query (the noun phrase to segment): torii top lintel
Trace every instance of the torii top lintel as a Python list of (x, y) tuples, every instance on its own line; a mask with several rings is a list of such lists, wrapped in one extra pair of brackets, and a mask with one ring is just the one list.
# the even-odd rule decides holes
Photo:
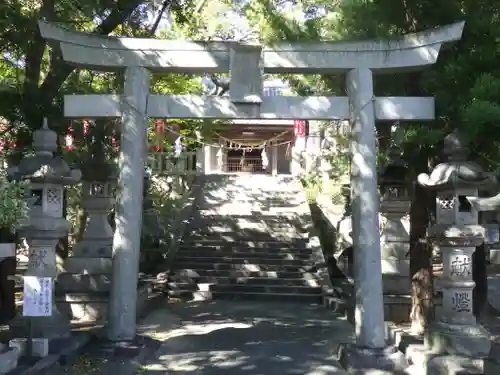
[[(279, 43), (272, 47), (262, 47), (261, 62), (265, 73), (339, 73), (356, 68), (369, 68), (378, 73), (388, 73), (399, 70), (413, 69), (436, 63), (441, 45), (461, 39), (465, 21), (452, 24), (401, 37), (393, 40), (373, 40), (350, 42), (335, 41), (313, 42)], [(105, 71), (114, 71), (130, 66), (142, 66), (153, 71), (166, 72), (207, 73), (221, 73), (230, 71), (231, 50), (237, 48), (238, 42), (202, 42), (138, 38), (106, 37), (90, 34), (65, 30), (44, 21), (39, 21), (39, 26), (42, 37), (51, 42), (59, 44), (65, 61), (73, 65)]]

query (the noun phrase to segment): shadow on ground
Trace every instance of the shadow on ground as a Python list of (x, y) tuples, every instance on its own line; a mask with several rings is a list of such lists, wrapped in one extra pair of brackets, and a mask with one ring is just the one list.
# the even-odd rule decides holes
[[(218, 375), (229, 374), (233, 375), (300, 374), (345, 374), (336, 360), (337, 347), (339, 343), (353, 340), (351, 327), (346, 321), (321, 306), (301, 304), (238, 303), (222, 301), (170, 304), (168, 316), (163, 316), (159, 310), (157, 316), (146, 320), (140, 331), (151, 335), (162, 343), (154, 358), (141, 369), (140, 374), (189, 374)], [(175, 326), (165, 332), (165, 318), (175, 322)]]

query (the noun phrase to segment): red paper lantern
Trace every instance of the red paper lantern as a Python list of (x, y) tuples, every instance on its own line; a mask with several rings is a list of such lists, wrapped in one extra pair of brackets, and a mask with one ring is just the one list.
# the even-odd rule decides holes
[(88, 120), (83, 120), (83, 135), (86, 136), (88, 135), (89, 131), (89, 129), (90, 125)]
[(163, 151), (163, 141), (165, 130), (165, 121), (160, 119), (158, 119), (154, 121), (155, 140), (157, 142), (151, 148), (152, 150), (157, 152), (162, 151)]
[(294, 134), (297, 136), (305, 136), (306, 130), (306, 121), (304, 120), (294, 120)]
[(118, 142), (116, 140), (115, 133), (113, 130), (113, 134), (111, 138), (112, 144), (113, 148), (115, 152), (118, 152)]
[(71, 125), (69, 125), (67, 131), (65, 138), (66, 147), (65, 145), (66, 150), (71, 151), (73, 150), (73, 144), (74, 140), (73, 133), (73, 129)]

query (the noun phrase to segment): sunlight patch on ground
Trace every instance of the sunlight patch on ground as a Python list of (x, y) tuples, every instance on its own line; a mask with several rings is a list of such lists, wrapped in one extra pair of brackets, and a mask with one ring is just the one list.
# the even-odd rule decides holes
[(241, 329), (251, 328), (254, 325), (243, 323), (228, 322), (224, 323), (195, 324), (187, 324), (180, 328), (175, 328), (170, 330), (164, 331), (158, 331), (158, 328), (153, 329), (144, 331), (143, 334), (152, 338), (159, 341), (165, 341), (169, 339), (186, 335), (205, 335), (217, 330), (230, 328)]
[[(205, 367), (225, 369), (226, 368), (242, 367), (249, 363), (250, 357), (243, 355), (238, 351), (208, 351), (206, 352), (193, 352), (180, 354), (166, 355), (160, 357), (159, 361), (164, 363), (163, 367), (168, 371), (181, 371), (185, 372), (194, 371), (200, 371)], [(147, 367), (148, 371), (150, 369), (148, 365)]]

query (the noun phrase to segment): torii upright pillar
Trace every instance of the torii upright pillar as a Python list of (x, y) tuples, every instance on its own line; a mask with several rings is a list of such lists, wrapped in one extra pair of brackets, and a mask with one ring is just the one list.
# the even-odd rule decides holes
[(111, 295), (108, 314), (108, 337), (113, 341), (132, 340), (136, 334), (137, 277), (139, 270), (139, 262), (143, 204), (142, 200), (143, 192), (144, 163), (146, 159), (147, 145), (147, 100), (149, 93), (149, 72), (146, 68), (138, 66), (126, 67), (125, 74), (124, 94), (122, 102), (122, 125), (118, 166), (119, 166), (118, 187), (115, 208), (115, 231), (113, 239), (113, 251)]

